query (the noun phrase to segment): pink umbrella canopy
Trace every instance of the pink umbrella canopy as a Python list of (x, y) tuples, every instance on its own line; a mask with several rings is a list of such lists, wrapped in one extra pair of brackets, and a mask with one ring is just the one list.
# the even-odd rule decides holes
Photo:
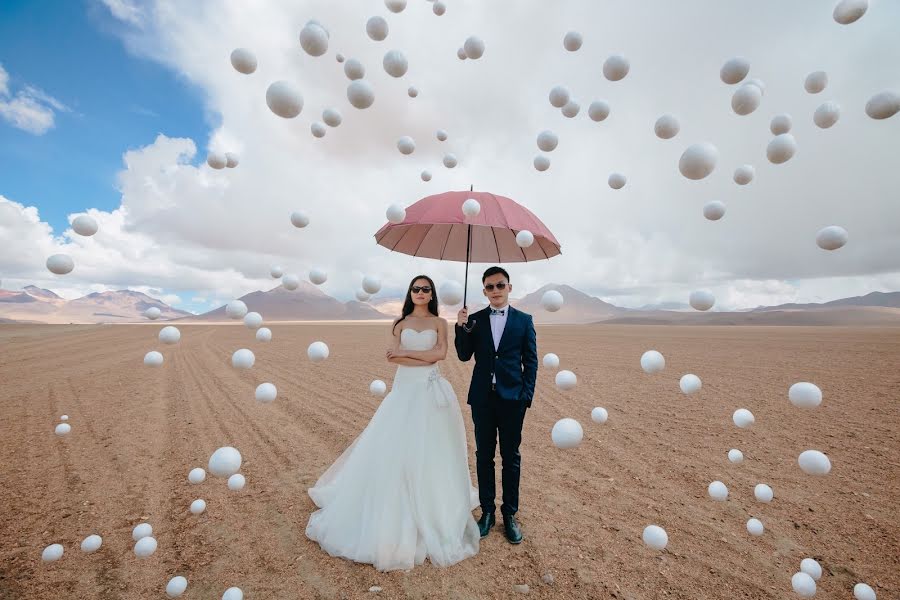
[[(414, 256), (453, 261), (485, 263), (509, 263), (548, 259), (561, 253), (560, 244), (546, 226), (530, 211), (511, 199), (485, 192), (459, 191), (429, 196), (408, 207), (404, 221), (398, 224), (387, 223), (375, 235), (377, 243), (391, 250)], [(476, 199), (481, 205), (480, 213), (474, 217), (466, 217), (461, 210), (463, 202), (470, 198)], [(516, 242), (516, 235), (523, 230), (529, 230), (534, 236), (534, 242), (530, 247), (522, 248)], [(467, 246), (471, 230), (471, 247)]]

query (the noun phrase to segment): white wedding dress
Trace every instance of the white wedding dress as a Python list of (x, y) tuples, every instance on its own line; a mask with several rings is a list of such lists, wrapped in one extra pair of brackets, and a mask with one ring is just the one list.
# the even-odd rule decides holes
[[(435, 565), (448, 566), (477, 554), (481, 537), (471, 511), (479, 504), (477, 490), (472, 486), (467, 457), (466, 437), (460, 408), (455, 393), (436, 366), (399, 366), (392, 387), (363, 431), (307, 492), (320, 509), (310, 516), (305, 533), (331, 555), (374, 565), (379, 571), (406, 570), (423, 563), (426, 557)], [(437, 341), (437, 331), (404, 329), (400, 334), (401, 348), (422, 352), (433, 348)]]

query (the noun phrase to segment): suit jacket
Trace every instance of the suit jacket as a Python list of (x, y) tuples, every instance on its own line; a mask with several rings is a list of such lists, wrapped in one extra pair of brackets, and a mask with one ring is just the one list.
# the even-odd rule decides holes
[(496, 375), (496, 393), (505, 401), (522, 402), (529, 408), (533, 398), (538, 366), (535, 329), (532, 316), (509, 306), (506, 324), (498, 348), (495, 352), (490, 323), (490, 306), (469, 316), (467, 326), (472, 332), (466, 332), (460, 325), (455, 326), (455, 346), (459, 360), (465, 362), (475, 355), (475, 363), (468, 395), (468, 404), (480, 404), (488, 401), (492, 380), (492, 373)]

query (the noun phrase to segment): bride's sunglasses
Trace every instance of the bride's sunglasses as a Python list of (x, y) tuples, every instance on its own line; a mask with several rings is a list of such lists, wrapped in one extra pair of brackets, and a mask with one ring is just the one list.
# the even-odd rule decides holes
[(501, 282), (496, 284), (488, 284), (484, 286), (484, 289), (489, 292), (494, 290), (496, 286), (497, 290), (503, 290), (509, 285), (505, 282)]
[(419, 292), (430, 293), (433, 289), (429, 286), (412, 286), (411, 289), (412, 293), (421, 293)]

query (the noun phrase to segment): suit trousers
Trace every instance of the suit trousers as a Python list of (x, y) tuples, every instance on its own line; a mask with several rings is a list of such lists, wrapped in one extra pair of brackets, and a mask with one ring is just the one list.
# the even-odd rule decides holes
[(515, 515), (518, 509), (519, 488), (521, 461), (519, 450), (524, 419), (527, 408), (523, 402), (503, 400), (492, 389), (485, 404), (471, 404), (476, 446), (476, 468), (478, 483), (480, 504), (483, 512), (494, 513), (496, 489), (494, 461), (498, 435), (502, 462), (502, 485), (503, 501), (500, 512), (504, 515)]

